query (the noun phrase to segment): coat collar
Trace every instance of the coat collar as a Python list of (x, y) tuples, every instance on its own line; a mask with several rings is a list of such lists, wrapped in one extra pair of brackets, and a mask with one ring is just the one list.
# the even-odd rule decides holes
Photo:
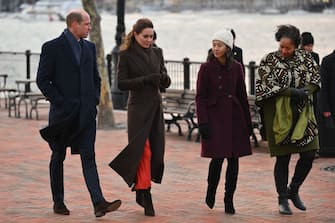
[[(65, 35), (64, 31), (60, 36), (61, 48), (62, 46), (65, 53), (66, 56), (67, 54), (70, 58), (73, 64), (77, 66), (80, 66), (77, 61), (73, 50), (72, 49), (69, 41)], [(82, 56), (83, 54), (83, 49), (82, 51)], [(81, 60), (83, 59), (82, 57)]]

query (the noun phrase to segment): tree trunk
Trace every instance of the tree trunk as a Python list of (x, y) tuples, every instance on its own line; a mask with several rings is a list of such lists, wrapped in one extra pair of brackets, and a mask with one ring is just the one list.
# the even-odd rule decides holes
[(115, 126), (115, 120), (113, 110), (113, 106), (111, 100), (110, 86), (109, 85), (106, 67), (104, 49), (102, 37), (101, 32), (101, 28), (100, 24), (101, 18), (97, 10), (94, 0), (82, 0), (83, 7), (85, 11), (87, 11), (90, 16), (91, 20), (91, 24), (92, 28), (90, 32), (89, 39), (96, 44), (97, 58), (98, 69), (100, 74), (101, 80), (101, 93), (98, 116), (98, 128), (107, 128)]

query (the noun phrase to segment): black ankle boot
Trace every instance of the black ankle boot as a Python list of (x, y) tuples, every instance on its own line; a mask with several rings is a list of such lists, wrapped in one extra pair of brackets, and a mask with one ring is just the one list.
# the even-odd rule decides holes
[(143, 193), (143, 205), (145, 210), (144, 211), (145, 215), (148, 216), (155, 216), (155, 213), (152, 201), (151, 192), (150, 194), (150, 189), (145, 189), (147, 190), (141, 190), (141, 193)]
[(144, 195), (143, 191), (139, 190), (135, 190), (136, 194), (136, 203), (142, 207), (144, 207)]
[(291, 200), (295, 207), (303, 211), (307, 210), (306, 209), (306, 206), (304, 204), (301, 200), (299, 195), (298, 192), (299, 187), (297, 186), (295, 186), (291, 184), (288, 190), (288, 194), (289, 194), (288, 198)]
[(207, 206), (211, 209), (213, 209), (215, 202), (216, 191), (217, 187), (209, 184), (207, 188), (206, 201)]
[(225, 213), (230, 214), (235, 214), (235, 211), (233, 203), (233, 196), (234, 195), (230, 194), (225, 193), (224, 201), (225, 209)]
[(285, 215), (292, 215), (292, 212), (289, 206), (288, 202), (288, 198), (286, 197), (279, 197), (278, 201), (279, 203), (279, 213)]

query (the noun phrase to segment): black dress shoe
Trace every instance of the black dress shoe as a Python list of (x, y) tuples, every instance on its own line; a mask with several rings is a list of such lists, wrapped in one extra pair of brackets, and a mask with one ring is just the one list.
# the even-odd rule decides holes
[(54, 203), (54, 206), (53, 207), (54, 213), (62, 215), (69, 215), (70, 213), (70, 212), (67, 208), (64, 203)]
[(94, 205), (95, 216), (97, 217), (101, 217), (105, 215), (106, 213), (115, 211), (116, 210), (121, 206), (121, 200), (116, 200), (112, 202), (108, 202), (104, 200)]

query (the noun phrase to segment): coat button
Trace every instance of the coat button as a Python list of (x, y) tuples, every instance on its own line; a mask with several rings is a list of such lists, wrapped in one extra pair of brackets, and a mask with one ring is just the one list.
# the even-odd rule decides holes
[(218, 79), (222, 79), (222, 76), (218, 76)]
[(232, 95), (230, 94), (229, 93), (228, 98), (232, 98)]
[(221, 84), (218, 88), (220, 91), (222, 88)]

